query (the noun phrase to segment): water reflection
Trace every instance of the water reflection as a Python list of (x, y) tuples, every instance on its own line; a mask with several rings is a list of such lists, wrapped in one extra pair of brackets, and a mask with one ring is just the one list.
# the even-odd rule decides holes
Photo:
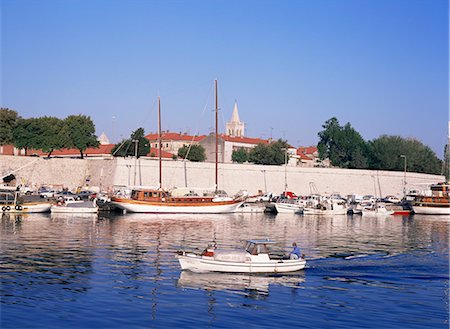
[(254, 297), (255, 295), (266, 296), (269, 294), (269, 285), (278, 285), (288, 287), (295, 289), (300, 288), (302, 283), (305, 282), (305, 273), (302, 271), (282, 275), (278, 274), (265, 275), (221, 273), (196, 273), (189, 271), (181, 271), (180, 276), (177, 282), (177, 286), (182, 288), (206, 290), (207, 291), (224, 291), (232, 293), (243, 294), (249, 297)]

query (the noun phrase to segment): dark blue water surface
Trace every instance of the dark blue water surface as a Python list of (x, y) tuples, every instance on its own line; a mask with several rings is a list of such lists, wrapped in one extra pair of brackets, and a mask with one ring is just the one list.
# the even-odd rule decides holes
[[(208, 215), (92, 215), (86, 216), (36, 215), (17, 217), (2, 216), (0, 232), (1, 328), (294, 328), (449, 328), (449, 217), (428, 216), (367, 218), (342, 216), (322, 217), (287, 215), (268, 216), (264, 214)], [(203, 249), (209, 242), (216, 241), (220, 248), (239, 248), (246, 238), (267, 238), (278, 240), (285, 249), (295, 240), (308, 258), (308, 269), (284, 275), (254, 275), (181, 272), (174, 252), (180, 248)]]

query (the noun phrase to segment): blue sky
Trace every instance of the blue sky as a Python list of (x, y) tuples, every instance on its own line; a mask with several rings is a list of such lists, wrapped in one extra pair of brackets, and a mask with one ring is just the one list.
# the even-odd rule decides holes
[(294, 146), (316, 144), (324, 122), (335, 115), (343, 126), (348, 121), (367, 141), (385, 134), (417, 138), (430, 147), (441, 157), (446, 143), (449, 114), (449, 83), (448, 52), (449, 46), (448, 1), (444, 0), (244, 0), (192, 0), (188, 1), (160, 0), (1, 0), (1, 61), (1, 106), (15, 109), (23, 118), (47, 115), (63, 118), (72, 114), (87, 114), (94, 120), (98, 135), (104, 132), (115, 142), (142, 126), (148, 132), (156, 130), (156, 97), (161, 96), (164, 130), (208, 133), (213, 126), (213, 79), (219, 80), (220, 125), (222, 132), (237, 100), (241, 119), (247, 124), (247, 136), (267, 138), (286, 138)]

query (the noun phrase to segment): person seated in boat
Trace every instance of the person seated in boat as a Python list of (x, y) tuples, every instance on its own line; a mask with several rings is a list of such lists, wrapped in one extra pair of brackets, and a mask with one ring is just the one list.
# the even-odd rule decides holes
[(292, 247), (293, 245), (293, 249), (289, 254), (289, 258), (292, 259), (299, 259), (301, 257), (301, 253), (299, 248), (296, 243), (297, 242), (293, 242)]
[(203, 256), (207, 256), (211, 257), (214, 256), (214, 252), (215, 246), (214, 246), (210, 244), (210, 245), (207, 246), (207, 248), (205, 248), (201, 254)]

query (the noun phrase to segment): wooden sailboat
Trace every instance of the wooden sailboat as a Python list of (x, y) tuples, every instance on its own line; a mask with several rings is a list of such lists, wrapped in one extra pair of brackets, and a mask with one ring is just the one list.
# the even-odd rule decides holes
[[(245, 200), (238, 198), (233, 198), (216, 194), (212, 195), (180, 196), (173, 196), (170, 191), (167, 191), (162, 188), (162, 164), (161, 151), (162, 147), (161, 138), (161, 112), (160, 99), (158, 96), (158, 134), (159, 156), (159, 189), (153, 189), (139, 188), (132, 191), (130, 199), (120, 198), (112, 198), (112, 203), (119, 208), (130, 212), (151, 213), (229, 213), (236, 212)], [(215, 190), (218, 191), (218, 107), (217, 80), (215, 80), (215, 93), (216, 141), (215, 178)]]

